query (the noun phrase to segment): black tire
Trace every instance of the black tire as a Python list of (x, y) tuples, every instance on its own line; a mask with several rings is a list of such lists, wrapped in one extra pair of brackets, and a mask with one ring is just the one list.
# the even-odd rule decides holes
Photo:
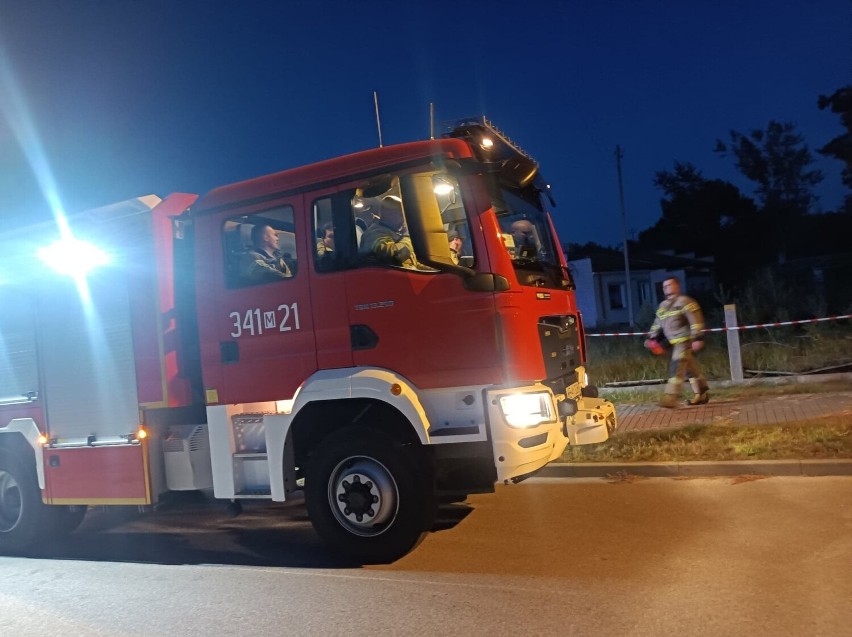
[(45, 507), (47, 515), (46, 526), (45, 530), (48, 536), (52, 538), (61, 538), (75, 531), (81, 524), (86, 514), (87, 510), (87, 506), (62, 506), (52, 505)]
[(349, 427), (333, 433), (321, 442), (313, 452), (306, 468), (305, 493), (307, 510), (315, 531), (336, 552), (359, 563), (389, 563), (403, 556), (416, 546), (434, 521), (437, 506), (429, 470), (419, 448), (396, 443), (376, 430), (360, 427)]
[(48, 507), (42, 503), (34, 466), (16, 458), (8, 450), (0, 450), (0, 553), (17, 554), (25, 551), (36, 544), (45, 537), (45, 528), (49, 526)]
[(597, 386), (592, 385), (588, 385), (580, 390), (583, 397), (595, 398), (599, 398), (599, 390)]

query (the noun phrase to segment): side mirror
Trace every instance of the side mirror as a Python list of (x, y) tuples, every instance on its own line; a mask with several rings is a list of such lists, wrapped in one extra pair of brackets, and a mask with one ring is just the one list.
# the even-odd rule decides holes
[(400, 177), (400, 188), (406, 207), (406, 221), (416, 256), (419, 261), (440, 271), (453, 272), (468, 277), (474, 274), (472, 270), (454, 263), (450, 252), (448, 236), (444, 228), (441, 213), (433, 189), (433, 182), (430, 174), (419, 173)]

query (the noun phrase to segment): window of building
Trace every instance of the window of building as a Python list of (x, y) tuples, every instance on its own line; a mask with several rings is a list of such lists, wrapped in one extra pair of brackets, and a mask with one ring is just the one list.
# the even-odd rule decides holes
[(296, 276), (298, 269), (294, 215), (292, 206), (281, 206), (256, 213), (234, 217), (225, 221), (223, 229), (226, 275), (227, 287), (240, 287), (277, 282)]
[(625, 283), (611, 283), (607, 285), (610, 308), (613, 309), (622, 309), (626, 306), (625, 287)]
[(638, 305), (643, 306), (649, 304), (655, 304), (652, 298), (652, 286), (650, 281), (640, 281), (638, 284)]

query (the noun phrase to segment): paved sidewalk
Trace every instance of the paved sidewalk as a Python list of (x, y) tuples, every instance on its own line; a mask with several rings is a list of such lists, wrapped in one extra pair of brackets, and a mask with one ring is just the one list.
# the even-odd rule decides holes
[[(663, 429), (695, 424), (762, 425), (823, 418), (835, 415), (848, 419), (852, 416), (852, 385), (850, 391), (808, 394), (792, 394), (758, 398), (714, 400), (711, 385), (711, 401), (707, 405), (697, 406), (681, 405), (674, 409), (665, 409), (655, 404), (616, 404), (618, 419), (618, 433)], [(542, 478), (578, 478), (582, 477), (615, 478), (633, 475), (653, 477), (768, 475), (803, 476), (828, 475), (852, 475), (852, 459), (834, 460), (788, 460), (632, 463), (551, 463), (536, 475)], [(662, 385), (655, 391), (662, 392)]]
[(772, 424), (821, 418), (833, 415), (852, 416), (852, 392), (805, 394), (792, 394), (761, 398), (714, 400), (711, 389), (711, 402), (705, 405), (697, 406), (681, 405), (674, 409), (664, 409), (655, 404), (617, 404), (618, 432), (626, 432), (679, 427), (691, 424), (711, 424), (716, 423), (750, 425)]

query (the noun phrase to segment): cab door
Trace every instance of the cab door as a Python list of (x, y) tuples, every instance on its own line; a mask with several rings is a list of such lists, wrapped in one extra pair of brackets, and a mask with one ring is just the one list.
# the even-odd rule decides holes
[[(204, 385), (207, 403), (242, 403), (289, 399), (304, 380), (317, 370), (317, 361), (310, 284), (309, 233), (302, 195), (295, 195), (259, 205), (231, 209), (196, 222), (196, 272), (199, 326)], [(290, 274), (282, 276), (256, 276), (257, 270), (252, 268), (254, 243), (253, 231), (264, 226), (271, 227), (277, 240), (277, 248), (269, 260), (273, 265), (282, 262)]]
[[(397, 372), (421, 388), (436, 388), (491, 384), (501, 381), (502, 359), (498, 347), (498, 332), (493, 293), (466, 289), (461, 273), (438, 271), (418, 263), (412, 247), (413, 260), (389, 258), (388, 251), (378, 248), (383, 239), (372, 239), (382, 233), (404, 247), (406, 243), (407, 223), (395, 229), (386, 224), (399, 225), (399, 216), (385, 212), (379, 202), (372, 227), (365, 230), (354, 266), (347, 271), (346, 286), (350, 327), (353, 334), (353, 358), (355, 366), (376, 366)], [(384, 178), (388, 188), (363, 201), (365, 206), (376, 207), (376, 201), (397, 198), (405, 221), (407, 215), (422, 215), (430, 205), (440, 214), (448, 241), (451, 233), (463, 240), (459, 261), (472, 270), (485, 266), (485, 247), (474, 248), (473, 242), (483, 231), (471, 224), (464, 200), (472, 201), (452, 175), (432, 169), (420, 170), (415, 168), (392, 173)], [(356, 205), (363, 203), (355, 196), (352, 215), (357, 216)], [(360, 190), (369, 194), (371, 185)]]
[(489, 293), (475, 292), (464, 289), (462, 277), (454, 274), (421, 272), (383, 265), (369, 265), (347, 272), (350, 322), (361, 335), (354, 353), (354, 363), (358, 365), (382, 367), (399, 373), (421, 388), (430, 388), (499, 383), (501, 371), (501, 359), (496, 349), (496, 339), (493, 296)]

